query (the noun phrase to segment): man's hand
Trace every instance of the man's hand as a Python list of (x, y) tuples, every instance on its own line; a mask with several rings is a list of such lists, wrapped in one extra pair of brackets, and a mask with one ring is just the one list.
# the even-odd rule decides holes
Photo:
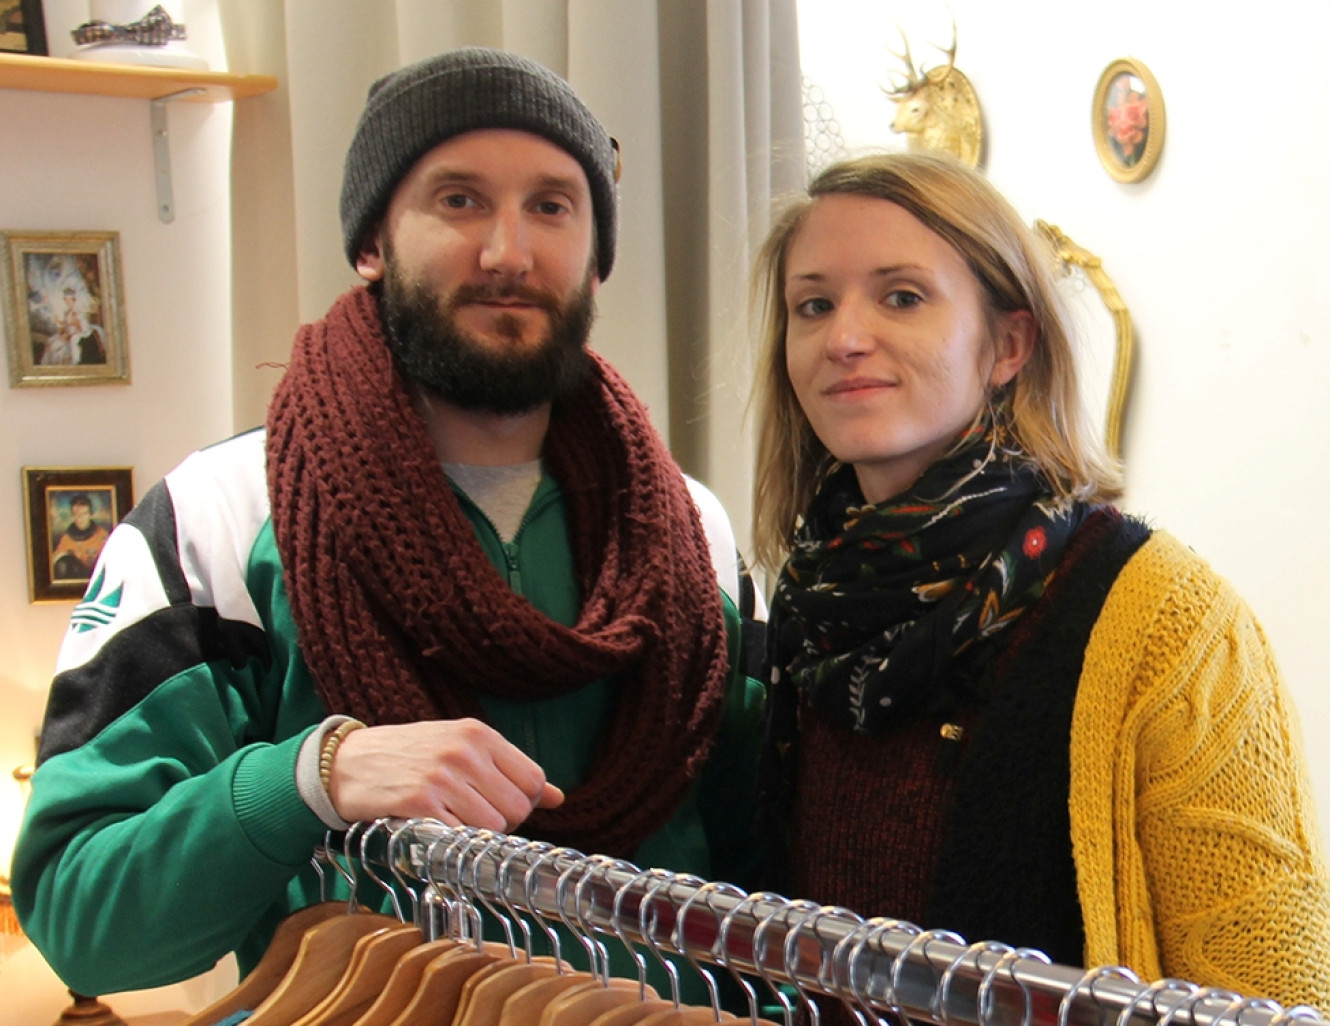
[(561, 790), (546, 781), (542, 768), (486, 724), (474, 718), (361, 728), (349, 733), (338, 748), (332, 764), (329, 794), (338, 815), (348, 822), (367, 821), (383, 817), (430, 817), (452, 826), (468, 825), (507, 833), (524, 821), (535, 808), (554, 808), (564, 800)]

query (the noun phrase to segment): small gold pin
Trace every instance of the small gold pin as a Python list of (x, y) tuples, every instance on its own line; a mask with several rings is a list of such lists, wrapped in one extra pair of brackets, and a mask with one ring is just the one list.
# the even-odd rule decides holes
[(950, 741), (960, 741), (964, 732), (962, 725), (951, 723), (944, 723), (940, 729), (940, 734), (943, 739)]

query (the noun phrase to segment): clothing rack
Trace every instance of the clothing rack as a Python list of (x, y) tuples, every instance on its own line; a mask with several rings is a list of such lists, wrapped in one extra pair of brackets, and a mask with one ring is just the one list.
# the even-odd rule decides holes
[[(656, 869), (642, 870), (630, 863), (484, 830), (450, 827), (433, 820), (383, 820), (351, 828), (342, 849), (383, 882), (369, 867), (388, 867), (415, 900), (417, 920), (429, 935), (473, 936), (483, 906), (500, 917), (532, 916), (540, 923), (560, 922), (583, 940), (603, 934), (603, 943), (637, 944), (655, 955), (674, 954), (700, 968), (705, 964), (726, 968), (752, 992), (762, 984), (791, 1011), (808, 992), (834, 996), (849, 1004), (869, 1026), (877, 1019), (926, 1021), (946, 1026), (1278, 1026), (1325, 1022), (1316, 1010), (1303, 1006), (1285, 1009), (1276, 1002), (1174, 979), (1145, 982), (1123, 967), (1079, 968), (1055, 964), (1039, 951), (988, 941), (972, 943), (947, 930), (925, 930), (904, 921), (864, 918), (851, 911), (769, 893), (748, 894), (734, 886)], [(798, 995), (791, 1006), (786, 991), (791, 986)]]

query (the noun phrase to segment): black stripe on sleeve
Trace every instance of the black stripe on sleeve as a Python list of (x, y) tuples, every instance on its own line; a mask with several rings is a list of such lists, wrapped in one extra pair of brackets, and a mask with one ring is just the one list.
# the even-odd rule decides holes
[(265, 671), (273, 662), (264, 631), (252, 624), (221, 619), (215, 609), (195, 607), (187, 603), (163, 609), (115, 635), (90, 662), (56, 676), (49, 694), (39, 753), (39, 762), (87, 743), (106, 726), (138, 704), (161, 683), (197, 665), (221, 661), (240, 671), (252, 659)]
[(124, 517), (123, 522), (135, 527), (145, 538), (167, 598), (171, 605), (188, 604), (191, 600), (188, 584), (179, 561), (174, 507), (165, 482), (159, 480)]

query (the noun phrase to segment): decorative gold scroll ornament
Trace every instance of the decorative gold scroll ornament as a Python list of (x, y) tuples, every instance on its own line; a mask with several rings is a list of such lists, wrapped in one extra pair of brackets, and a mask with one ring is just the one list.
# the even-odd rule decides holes
[(916, 70), (905, 33), (901, 30), (904, 54), (891, 53), (906, 65), (906, 78), (904, 84), (883, 89), (897, 104), (891, 129), (908, 136), (908, 148), (913, 152), (926, 151), (948, 153), (972, 168), (979, 164), (983, 145), (982, 115), (975, 91), (964, 74), (955, 67), (957, 40), (954, 24), (951, 48), (943, 51), (949, 57), (946, 66)]
[(1035, 220), (1035, 229), (1053, 246), (1069, 296), (1076, 291), (1076, 278), (1082, 275), (1093, 287), (1102, 306), (1098, 317), (1077, 318), (1075, 303), (1069, 305), (1075, 328), (1082, 337), (1076, 339), (1082, 393), (1092, 416), (1100, 426), (1103, 439), (1112, 457), (1121, 458), (1122, 420), (1130, 382), (1133, 357), (1133, 331), (1129, 310), (1103, 266), (1100, 258), (1072, 240), (1056, 226), (1042, 220)]

